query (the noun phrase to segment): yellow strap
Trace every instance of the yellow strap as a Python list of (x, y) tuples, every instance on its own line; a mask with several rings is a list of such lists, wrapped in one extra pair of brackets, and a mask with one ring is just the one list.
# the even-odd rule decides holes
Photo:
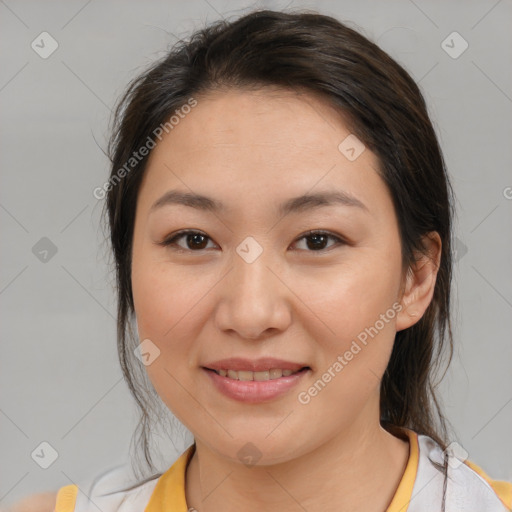
[(188, 507), (186, 502), (185, 489), (185, 476), (187, 466), (195, 451), (195, 443), (189, 447), (159, 479), (152, 494), (149, 502), (145, 509), (145, 512), (165, 512), (169, 511), (176, 512), (188, 512)]
[(405, 470), (398, 487), (392, 500), (386, 511), (387, 512), (407, 512), (408, 507), (411, 500), (414, 484), (416, 479), (419, 460), (419, 449), (417, 433), (409, 429), (403, 428), (402, 429), (409, 439), (409, 458)]
[(58, 490), (56, 501), (55, 512), (74, 512), (76, 500), (78, 492), (78, 487), (75, 485), (70, 485), (62, 487)]

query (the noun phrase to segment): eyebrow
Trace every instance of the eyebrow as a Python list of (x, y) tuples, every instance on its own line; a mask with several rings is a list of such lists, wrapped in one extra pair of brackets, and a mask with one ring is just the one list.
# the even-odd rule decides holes
[[(307, 211), (320, 207), (335, 205), (349, 206), (359, 208), (369, 213), (369, 211), (365, 204), (351, 194), (341, 191), (328, 191), (312, 194), (306, 194), (289, 199), (280, 205), (278, 210), (279, 214), (284, 215), (291, 213)], [(203, 195), (175, 190), (169, 190), (162, 196), (158, 200), (154, 202), (150, 209), (150, 213), (164, 206), (173, 205), (181, 205), (205, 211), (218, 212), (222, 212), (226, 210), (226, 206), (221, 202)]]

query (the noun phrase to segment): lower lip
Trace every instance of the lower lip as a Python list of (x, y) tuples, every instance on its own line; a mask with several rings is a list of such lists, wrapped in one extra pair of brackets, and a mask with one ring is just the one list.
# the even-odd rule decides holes
[(219, 391), (228, 397), (241, 402), (250, 403), (259, 403), (275, 399), (285, 394), (293, 388), (310, 370), (307, 368), (289, 376), (284, 376), (279, 378), (266, 381), (242, 381), (233, 379), (219, 375), (215, 371), (204, 368), (203, 369)]

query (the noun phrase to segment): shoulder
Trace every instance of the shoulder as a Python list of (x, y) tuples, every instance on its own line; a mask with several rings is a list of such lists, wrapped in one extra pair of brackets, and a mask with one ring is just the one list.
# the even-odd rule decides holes
[(56, 492), (46, 492), (44, 493), (39, 493), (30, 495), (11, 505), (7, 510), (7, 512), (54, 512), (54, 509), (56, 501)]
[(134, 510), (144, 510), (149, 500), (160, 475), (156, 475), (141, 482), (133, 482), (133, 478), (128, 478), (125, 466), (119, 466), (105, 472), (94, 479), (91, 483), (67, 485), (58, 490), (56, 498), (55, 512), (85, 512), (101, 510), (103, 512), (130, 512)]
[[(408, 512), (415, 512), (422, 509), (422, 504), (427, 496), (435, 502), (442, 500), (443, 492), (445, 496), (447, 510), (485, 510), (489, 512), (502, 512), (512, 510), (512, 483), (495, 480), (491, 479), (480, 467), (466, 459), (467, 455), (459, 445), (449, 446), (445, 451), (428, 436), (418, 435), (419, 456), (415, 483)], [(446, 475), (443, 469), (445, 454), (447, 458)], [(461, 453), (457, 453), (458, 447)]]
[(472, 462), (466, 459), (465, 464), (491, 487), (496, 494), (507, 508), (507, 510), (512, 510), (512, 482), (491, 479), (479, 466)]

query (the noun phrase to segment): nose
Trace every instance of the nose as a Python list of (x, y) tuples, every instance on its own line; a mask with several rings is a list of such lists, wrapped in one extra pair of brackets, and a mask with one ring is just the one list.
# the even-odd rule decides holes
[(291, 322), (291, 298), (293, 294), (286, 285), (286, 279), (280, 266), (268, 256), (266, 249), (255, 261), (249, 262), (234, 253), (233, 267), (221, 282), (218, 290), (219, 300), (215, 313), (216, 327), (225, 332), (235, 332), (242, 338), (254, 340), (261, 339), (277, 334), (287, 329)]

